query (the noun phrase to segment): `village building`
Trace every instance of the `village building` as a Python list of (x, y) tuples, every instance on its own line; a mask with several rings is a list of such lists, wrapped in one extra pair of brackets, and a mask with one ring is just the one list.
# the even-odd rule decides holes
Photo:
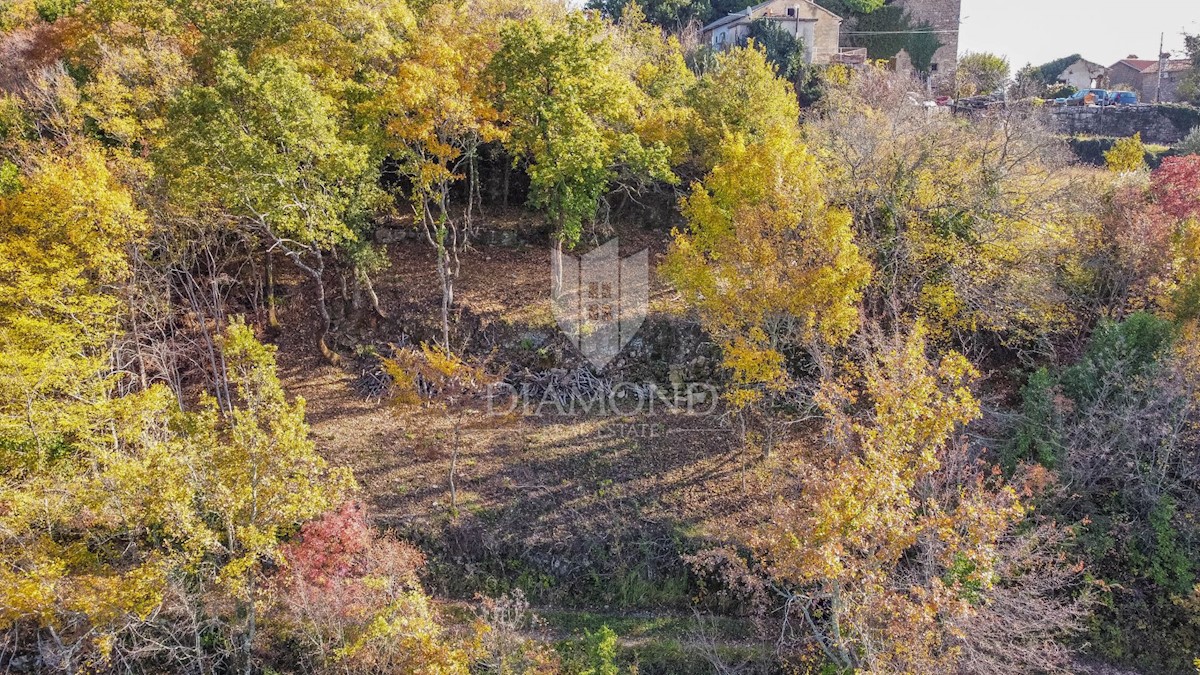
[(757, 20), (772, 21), (801, 41), (805, 50), (805, 62), (812, 64), (828, 64), (836, 60), (839, 54), (840, 35), (842, 19), (839, 15), (808, 0), (769, 0), (762, 3), (728, 15), (709, 24), (702, 29), (702, 40), (714, 49), (721, 50), (742, 44), (749, 37), (751, 24)]
[(952, 81), (957, 68), (959, 49), (959, 33), (961, 21), (961, 0), (893, 0), (893, 4), (903, 7), (915, 24), (928, 24), (941, 45), (934, 55), (930, 65), (930, 76), (934, 83), (941, 85)]
[(1072, 87), (1078, 90), (1093, 88), (1103, 88), (1107, 82), (1108, 69), (1096, 63), (1080, 58), (1063, 70), (1055, 79), (1058, 83)]
[[(743, 44), (750, 35), (752, 22), (759, 20), (772, 21), (803, 42), (806, 63), (823, 65), (831, 63), (860, 64), (866, 61), (865, 49), (841, 47), (843, 18), (810, 0), (770, 0), (713, 21), (702, 29), (702, 41), (717, 51)], [(932, 58), (929, 73), (931, 82), (940, 85), (952, 82), (957, 65), (961, 0), (893, 0), (894, 4), (902, 7), (916, 25), (928, 25), (941, 45)], [(910, 72), (906, 53), (902, 52), (895, 67), (902, 72)]]
[(1135, 56), (1131, 56), (1118, 62), (1109, 68), (1108, 87), (1112, 89), (1135, 91), (1142, 102), (1178, 102), (1178, 86), (1192, 66), (1189, 59), (1168, 59), (1161, 62), (1157, 60), (1139, 59)]

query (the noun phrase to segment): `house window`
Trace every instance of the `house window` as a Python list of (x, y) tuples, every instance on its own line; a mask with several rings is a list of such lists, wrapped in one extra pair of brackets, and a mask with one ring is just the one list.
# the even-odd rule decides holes
[(726, 40), (726, 35), (725, 31), (721, 31), (718, 35), (718, 39), (717, 40), (718, 44), (724, 44)]
[(939, 64), (935, 63), (931, 63), (931, 72), (938, 72), (939, 68)]
[(787, 16), (790, 17), (795, 17), (796, 13), (796, 9), (793, 7), (789, 7), (787, 10)]

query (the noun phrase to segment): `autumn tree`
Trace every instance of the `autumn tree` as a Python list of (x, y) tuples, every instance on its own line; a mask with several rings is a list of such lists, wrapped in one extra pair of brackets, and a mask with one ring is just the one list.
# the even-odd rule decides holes
[(253, 580), (290, 528), (331, 507), (350, 483), (344, 473), (328, 474), (307, 437), (302, 405), (285, 402), (270, 353), (243, 324), (231, 327), (222, 353), (239, 400), (227, 418), (212, 404), (193, 416), (180, 413), (176, 399), (161, 386), (118, 396), (114, 386), (127, 376), (112, 362), (111, 343), (123, 326), (119, 292), (131, 273), (126, 252), (145, 235), (145, 217), (109, 173), (100, 152), (82, 146), (74, 159), (41, 158), (0, 201), (3, 227), (5, 301), (0, 306), (5, 366), (0, 375), (0, 500), (4, 507), (3, 629), (33, 632), (53, 642), (51, 668), (67, 671), (122, 655), (128, 631), (148, 620), (167, 600), (170, 575), (220, 568), (212, 581), (245, 603), (246, 661), (253, 632)]
[[(95, 50), (84, 44), (71, 55), (76, 67), (96, 75), (84, 86), (85, 110), (109, 136), (142, 156), (150, 150), (159, 159), (179, 141), (180, 101), (201, 85), (210, 86), (228, 75), (228, 62), (257, 63), (260, 58), (288, 65), (324, 102), (320, 116), (336, 125), (338, 140), (366, 153), (366, 163), (377, 168), (387, 154), (377, 113), (385, 83), (393, 76), (416, 19), (403, 1), (379, 6), (356, 0), (328, 0), (252, 10), (223, 1), (201, 7), (186, 1), (170, 10), (158, 2), (132, 3), (98, 0), (85, 5), (79, 18), (92, 34), (102, 35)], [(194, 259), (212, 258), (217, 266), (242, 255), (242, 247), (262, 260), (250, 269), (264, 278), (246, 286), (253, 303), (265, 299), (269, 320), (275, 325), (274, 263), (284, 255), (276, 242), (249, 227), (240, 228), (243, 242), (213, 241), (226, 233), (212, 231), (241, 217), (230, 212), (205, 214), (198, 227), (192, 212), (162, 208), (163, 248), (171, 248), (171, 240), (189, 240), (180, 230), (210, 228), (189, 247), (174, 246), (170, 263), (188, 279), (205, 277)], [(387, 263), (372, 239), (374, 220), (365, 215), (367, 211), (348, 210), (341, 218), (351, 235), (323, 253), (333, 259), (329, 270), (339, 276), (347, 312), (361, 309), (364, 294), (377, 312), (381, 309), (370, 278)], [(348, 191), (372, 189), (375, 178), (365, 174), (358, 185), (345, 185)], [(305, 251), (308, 266), (315, 269), (324, 263)], [(212, 209), (220, 198), (209, 194), (207, 203)], [(176, 161), (166, 171), (174, 175), (180, 168)], [(178, 289), (184, 296), (196, 289)], [(296, 127), (309, 122), (294, 119)], [(147, 180), (148, 189), (158, 185)]]
[[(479, 144), (499, 139), (501, 133), (497, 125), (499, 115), (484, 87), (483, 73), (491, 56), (486, 34), (475, 27), (477, 21), (469, 5), (460, 7), (439, 3), (425, 10), (414, 34), (410, 55), (402, 62), (385, 100), (392, 111), (386, 127), (399, 146), (399, 165), (411, 188), (410, 201), (425, 238), (436, 252), (438, 276), (442, 287), (441, 315), (442, 347), (450, 351), (450, 312), (461, 265), (460, 254), (469, 244), (477, 198), (476, 160)], [(451, 205), (453, 186), (467, 177), (465, 207)]]
[(160, 385), (118, 396), (116, 389), (131, 377), (112, 360), (112, 343), (123, 327), (122, 291), (130, 276), (128, 252), (146, 236), (146, 219), (95, 148), (80, 145), (74, 158), (34, 157), (0, 197), (3, 300), (0, 309), (4, 367), (0, 371), (0, 502), (3, 506), (0, 625), (19, 650), (41, 641), (46, 668), (69, 672), (119, 661), (149, 646), (128, 647), (141, 629), (153, 631), (177, 574), (202, 574), (218, 561), (220, 584), (250, 602), (253, 575), (289, 529), (331, 505), (331, 495), (346, 488), (345, 478), (329, 479), (306, 436), (301, 407), (285, 403), (269, 355), (245, 326), (234, 326), (224, 355), (240, 399), (231, 419), (222, 420), (215, 407), (195, 417), (181, 415), (176, 398)]
[(1190, 167), (1189, 158), (1169, 158), (1155, 171), (1114, 172), (1097, 178), (1093, 190), (1102, 196), (1096, 214), (1098, 226), (1093, 235), (1081, 242), (1086, 254), (1083, 259), (1090, 273), (1087, 291), (1102, 308), (1102, 313), (1111, 318), (1123, 318), (1136, 311), (1156, 311), (1184, 318), (1191, 316), (1196, 286), (1197, 264), (1198, 209), (1192, 205), (1197, 201), (1191, 196), (1199, 182)]
[(1127, 173), (1146, 168), (1145, 159), (1145, 148), (1141, 140), (1140, 131), (1131, 137), (1119, 139), (1114, 143), (1111, 149), (1104, 153), (1105, 162), (1108, 170), (1119, 173)]
[(1167, 157), (1153, 173), (1151, 177), (1151, 189), (1157, 203), (1167, 214), (1176, 219), (1181, 220), (1200, 218), (1200, 154), (1181, 157)]
[(170, 135), (160, 151), (159, 160), (168, 174), (177, 207), (217, 218), (224, 214), (247, 233), (263, 239), (269, 250), (278, 250), (310, 276), (316, 289), (315, 305), (321, 320), (318, 343), (326, 357), (336, 358), (325, 342), (332, 326), (325, 277), (330, 252), (357, 240), (351, 223), (369, 217), (378, 204), (377, 167), (370, 162), (368, 148), (344, 136), (337, 117), (337, 102), (320, 92), (295, 63), (285, 57), (265, 57), (248, 69), (233, 52), (224, 52), (217, 58), (214, 85), (187, 88), (172, 109)]
[[(468, 638), (460, 640), (439, 625), (436, 608), (422, 589), (418, 574), (425, 561), (419, 550), (371, 527), (363, 506), (348, 502), (340, 508), (304, 525), (297, 537), (282, 548), (282, 568), (270, 577), (267, 591), (274, 625), (271, 632), (277, 664), (293, 663), (305, 672), (332, 673), (350, 669), (358, 673), (407, 673), (465, 675), (479, 652), (478, 634), (488, 632), (488, 628), (477, 623)], [(315, 645), (312, 650), (295, 650), (288, 645), (298, 643)]]
[[(1026, 512), (1016, 493), (985, 468), (973, 464), (958, 430), (979, 415), (979, 405), (969, 388), (976, 371), (963, 356), (952, 352), (929, 360), (923, 328), (919, 324), (907, 335), (888, 339), (872, 338), (856, 368), (824, 382), (818, 398), (828, 417), (825, 447), (805, 451), (789, 475), (800, 499), (777, 498), (766, 521), (750, 539), (793, 618), (781, 631), (783, 643), (801, 651), (809, 644), (836, 667), (866, 672), (938, 672), (995, 668), (1024, 673), (1031, 664), (1061, 666), (1069, 654), (1045, 650), (1046, 636), (1077, 631), (1083, 614), (1072, 600), (1060, 598), (1079, 570), (1052, 577), (1051, 584), (1034, 582), (1023, 599), (1044, 608), (1038, 637), (1029, 636), (1029, 624), (993, 616), (992, 634), (971, 631), (971, 622), (996, 597), (1009, 594), (1029, 570), (1027, 558), (1006, 570), (1013, 576), (1002, 578), (1003, 552)], [(1056, 563), (1052, 536), (1040, 572)], [(971, 662), (966, 655), (988, 653), (991, 664)]]
[(130, 274), (123, 248), (145, 234), (145, 218), (108, 170), (102, 155), (95, 148), (79, 147), (76, 158), (32, 157), (30, 170), (17, 175), (0, 199), (0, 362), (0, 506), (3, 516), (0, 562), (0, 630), (31, 633), (51, 642), (55, 669), (72, 670), (84, 665), (86, 654), (103, 645), (102, 638), (132, 616), (143, 616), (157, 606), (164, 569), (148, 556), (122, 555), (119, 543), (145, 524), (134, 516), (145, 503), (144, 495), (123, 494), (124, 504), (111, 499), (106, 483), (122, 479), (127, 463), (115, 444), (127, 430), (139, 430), (137, 410), (162, 410), (164, 399), (156, 392), (118, 403), (111, 400), (107, 346), (119, 327), (121, 311), (118, 289)]
[(636, 133), (638, 91), (626, 73), (615, 71), (612, 41), (603, 36), (604, 21), (576, 13), (561, 21), (548, 22), (538, 18), (506, 26), (489, 71), (497, 90), (512, 153), (526, 163), (531, 184), (530, 205), (545, 212), (559, 246), (572, 246), (580, 240), (585, 222), (595, 217), (599, 202), (613, 181), (671, 180), (667, 149), (660, 143), (644, 144)]
[(233, 412), (220, 421), (216, 407), (210, 402), (195, 416), (192, 442), (197, 444), (201, 507), (206, 516), (214, 521), (213, 544), (221, 565), (215, 579), (237, 601), (246, 672), (253, 671), (251, 656), (257, 629), (257, 586), (262, 566), (274, 559), (289, 529), (341, 504), (354, 484), (348, 470), (329, 470), (308, 436), (303, 400), (288, 402), (276, 374), (274, 348), (258, 343), (249, 327), (237, 322), (231, 324), (222, 339), (222, 352), (236, 396)]
[(1107, 313), (1114, 317), (1122, 317), (1131, 312), (1162, 305), (1176, 279), (1173, 250), (1182, 230), (1178, 222), (1152, 201), (1144, 174), (1118, 175), (1106, 192), (1098, 213), (1100, 222), (1096, 251), (1099, 255), (1093, 263), (1098, 274), (1095, 279)]
[(830, 201), (845, 205), (853, 215), (856, 242), (878, 272), (864, 294), (868, 315), (893, 321), (922, 316), (932, 337), (939, 339), (953, 335), (969, 344), (977, 334), (993, 334), (1017, 350), (1045, 350), (1048, 337), (1072, 321), (1072, 298), (1063, 263), (1079, 253), (1075, 243), (1086, 238), (1095, 224), (1076, 201), (1094, 193), (1084, 178), (1064, 171), (1061, 144), (1032, 115), (1019, 111), (997, 112), (968, 122), (950, 117), (931, 117), (908, 103), (909, 82), (885, 72), (868, 68), (845, 85), (831, 86), (820, 105), (822, 115), (805, 123), (806, 136), (821, 161), (824, 192)]
[(794, 91), (786, 81), (778, 77), (775, 69), (768, 61), (765, 53), (755, 48), (739, 47), (722, 52), (716, 56), (714, 67), (699, 78), (690, 95), (691, 105), (695, 112), (690, 130), (691, 144), (701, 170), (707, 172), (721, 160), (722, 145), (728, 135), (742, 135), (747, 143), (761, 142), (768, 138), (781, 138), (793, 133), (799, 122), (799, 110)]
[[(848, 212), (826, 204), (820, 192), (816, 160), (791, 132), (749, 143), (744, 136), (728, 136), (719, 162), (680, 204), (688, 225), (687, 232), (677, 232), (663, 270), (689, 305), (697, 310), (702, 324), (722, 348), (724, 364), (732, 373), (732, 387), (726, 397), (742, 417), (743, 447), (747, 443), (745, 419), (771, 395), (787, 391), (791, 378), (787, 363), (809, 347), (840, 343), (854, 331), (858, 322), (857, 301), (870, 272), (853, 242)], [(769, 454), (770, 440), (762, 448)]]
[(989, 94), (1001, 88), (1009, 78), (1010, 66), (1006, 58), (985, 52), (969, 52), (960, 58), (956, 74), (956, 88), (960, 96), (969, 96), (979, 94)]
[(464, 426), (468, 416), (479, 412), (476, 407), (497, 379), (482, 366), (471, 364), (443, 348), (423, 344), (418, 348), (397, 349), (392, 357), (383, 359), (383, 368), (391, 379), (392, 387), (391, 396), (393, 404), (403, 407), (421, 405), (440, 411), (443, 419), (452, 430), (448, 479), (451, 511), (454, 516), (458, 516), (458, 465), (460, 454), (464, 446)]
[(30, 172), (13, 174), (10, 192), (0, 195), (0, 248), (0, 275), (5, 287), (0, 302), (0, 324), (6, 356), (3, 361), (4, 400), (11, 406), (4, 415), (5, 436), (18, 445), (29, 443), (33, 458), (63, 434), (69, 435), (85, 424), (87, 405), (103, 399), (105, 391), (94, 378), (105, 369), (106, 346), (120, 326), (120, 285), (128, 279), (129, 269), (123, 248), (146, 234), (146, 217), (134, 206), (132, 197), (109, 172), (102, 154), (95, 148), (81, 147), (76, 158), (67, 160), (49, 156), (33, 157)]
[(687, 131), (695, 113), (690, 104), (689, 96), (697, 78), (688, 67), (679, 38), (665, 34), (661, 29), (649, 22), (638, 4), (632, 3), (624, 8), (617, 23), (609, 29), (615, 54), (612, 67), (629, 74), (639, 93), (638, 100), (639, 113), (634, 122), (634, 131), (645, 145), (665, 147), (669, 153), (667, 160), (675, 170), (689, 162), (691, 153)]

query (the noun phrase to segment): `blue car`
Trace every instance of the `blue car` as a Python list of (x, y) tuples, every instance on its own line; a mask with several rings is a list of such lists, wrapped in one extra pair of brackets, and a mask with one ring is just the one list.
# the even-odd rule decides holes
[(1061, 105), (1071, 106), (1102, 105), (1107, 98), (1109, 91), (1102, 89), (1083, 89), (1078, 91), (1071, 96), (1063, 99)]
[(1110, 91), (1103, 101), (1101, 105), (1112, 105), (1116, 106), (1131, 105), (1137, 105), (1139, 102), (1138, 96), (1135, 92), (1129, 91)]

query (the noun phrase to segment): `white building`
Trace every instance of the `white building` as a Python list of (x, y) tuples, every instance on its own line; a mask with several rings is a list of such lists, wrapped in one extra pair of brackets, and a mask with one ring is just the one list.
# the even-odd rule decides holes
[(1101, 88), (1105, 86), (1108, 69), (1100, 65), (1081, 58), (1077, 60), (1069, 66), (1056, 78), (1059, 83), (1071, 86), (1078, 90), (1093, 88)]
[(801, 41), (805, 48), (806, 62), (828, 65), (839, 53), (841, 17), (809, 0), (769, 0), (762, 3), (728, 15), (711, 23), (703, 28), (702, 39), (714, 49), (719, 50), (742, 44), (749, 36), (751, 23), (757, 20), (773, 21)]

